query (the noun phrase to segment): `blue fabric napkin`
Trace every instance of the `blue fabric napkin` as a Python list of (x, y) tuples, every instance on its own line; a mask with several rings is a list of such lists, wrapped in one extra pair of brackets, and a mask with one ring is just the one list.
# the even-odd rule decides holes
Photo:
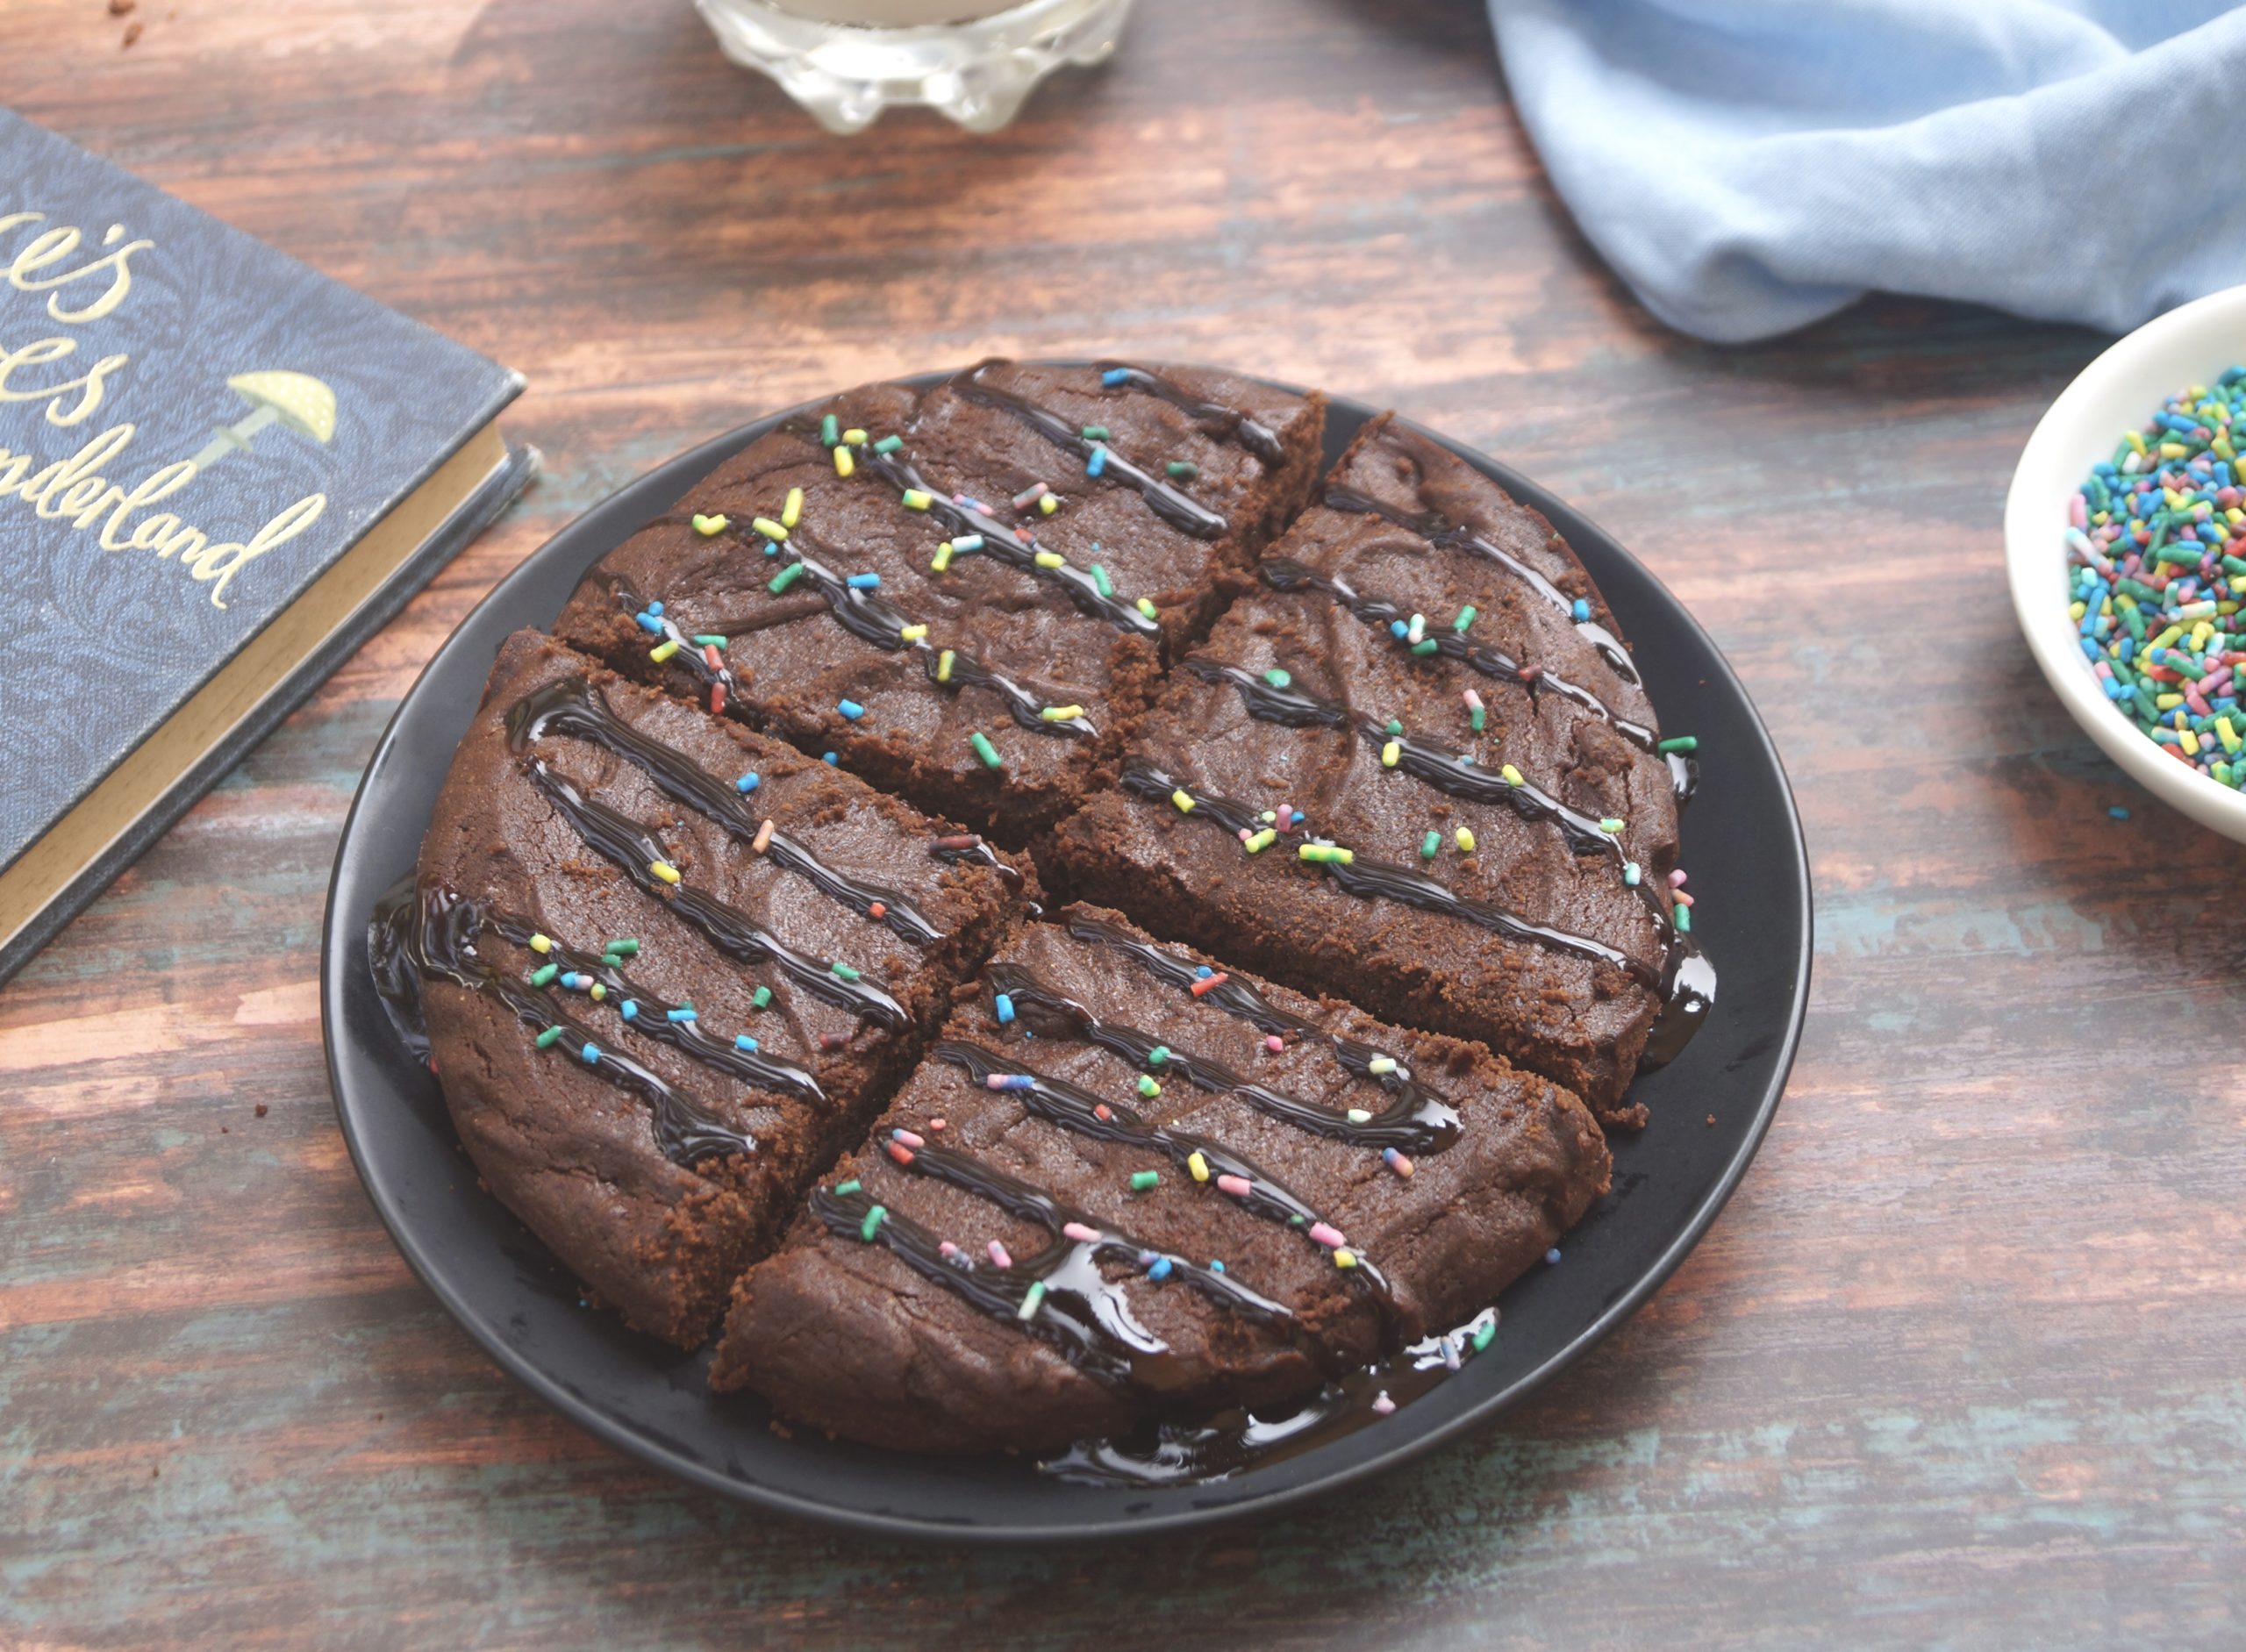
[(1501, 55), (1516, 105), (1553, 181), (1589, 239), (1658, 318), (1713, 341), (1745, 341), (1794, 329), (1842, 308), (1870, 289), (1980, 302), (2027, 315), (2123, 331), (2173, 305), (2246, 278), (2246, 12), (2211, 0), (1489, 0)]

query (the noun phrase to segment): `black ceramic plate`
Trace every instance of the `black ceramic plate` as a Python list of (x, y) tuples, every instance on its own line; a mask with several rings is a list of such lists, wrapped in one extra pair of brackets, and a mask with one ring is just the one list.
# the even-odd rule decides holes
[[(654, 1465), (744, 1501), (867, 1530), (986, 1541), (1071, 1540), (1187, 1527), (1276, 1508), (1400, 1463), (1484, 1421), (1567, 1367), (1650, 1296), (1702, 1235), (1744, 1173), (1776, 1111), (1801, 1028), (1809, 978), (1811, 898), (1800, 828), (1779, 761), (1749, 697), (1709, 638), (1655, 578), (1613, 540), (1534, 483), (1482, 455), (1447, 444), (1550, 519), (1577, 550), (1620, 620), (1666, 729), (1698, 734), (1703, 780), (1683, 830), (1703, 947), (1720, 974), (1711, 1019), (1678, 1061), (1636, 1083), (1654, 1123), (1616, 1146), (1613, 1191), (1565, 1240), (1562, 1262), (1534, 1270), (1504, 1295), (1499, 1334), (1485, 1352), (1390, 1416), (1221, 1480), (1149, 1488), (1063, 1481), (1019, 1458), (924, 1459), (771, 1430), (761, 1403), (707, 1391), (707, 1353), (683, 1355), (582, 1305), (571, 1277), (474, 1178), (431, 1076), (403, 1052), (386, 1019), (366, 962), (365, 926), (379, 894), (411, 869), (433, 802), (501, 641), (516, 627), (549, 625), (589, 567), (785, 413), (745, 426), (659, 467), (594, 509), (523, 562), (461, 623), (403, 702), (376, 750), (345, 827), (331, 888), (324, 947), (323, 1012), (331, 1076), (344, 1134), (370, 1196), (410, 1264), (501, 1366), (592, 1433)], [(1328, 411), (1328, 457), (1335, 457), (1374, 410), (1338, 397)]]

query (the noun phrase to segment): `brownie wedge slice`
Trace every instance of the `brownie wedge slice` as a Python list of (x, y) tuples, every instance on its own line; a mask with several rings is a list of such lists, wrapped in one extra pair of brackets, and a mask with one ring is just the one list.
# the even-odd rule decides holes
[(596, 1294), (639, 1329), (689, 1348), (704, 1338), (740, 1270), (770, 1246), (813, 1174), (851, 1140), (903, 1076), (1012, 918), (1023, 873), (975, 840), (793, 750), (615, 676), (535, 632), (517, 632), (502, 648), (475, 721), (457, 752), (419, 853), (414, 895), (376, 936), (377, 977), (397, 996), (414, 996), (447, 1105), (484, 1184)]
[(557, 623), (559, 634), (629, 675), (714, 704), (929, 809), (1019, 847), (1043, 831), (1110, 774), (1126, 734), (1156, 692), (1164, 661), (1201, 635), (1262, 547), (1300, 507), (1318, 472), (1323, 405), (1233, 376), (1188, 368), (1045, 368), (987, 361), (926, 392), (885, 384), (851, 392), (755, 441), (592, 570)]
[(1140, 731), (1117, 788), (1094, 798), (1055, 834), (1055, 871), (1078, 893), (1122, 906), (1155, 932), (1212, 947), (1301, 989), (1344, 995), (1384, 1018), (1484, 1041), (1579, 1092), (1608, 1125), (1642, 1124), (1642, 1110), (1621, 1099), (1660, 1026), (1657, 1058), (1690, 1036), (1713, 987), (1669, 883), (1678, 858), (1677, 803), (1692, 767), (1665, 744), (1618, 629), (1585, 572), (1545, 520), (1434, 442), (1386, 420), (1367, 427), (1313, 507), (1260, 566), (1261, 583), (1181, 664)]
[(1284, 1399), (1431, 1331), (1445, 1332), (1488, 1305), (1606, 1190), (1611, 1163), (1598, 1126), (1576, 1097), (1464, 1041), (1385, 1026), (1348, 1005), (1305, 998), (1148, 937), (1111, 912), (1080, 905), (1018, 929), (862, 1149), (823, 1179), (781, 1250), (740, 1282), (712, 1373), (715, 1386), (755, 1391), (792, 1421), (897, 1449), (936, 1453), (1049, 1448), (1124, 1430), (1138, 1420)]

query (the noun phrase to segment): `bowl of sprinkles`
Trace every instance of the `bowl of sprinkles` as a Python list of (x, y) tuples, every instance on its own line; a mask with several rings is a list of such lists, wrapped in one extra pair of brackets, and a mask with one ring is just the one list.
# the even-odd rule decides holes
[(2112, 759), (2162, 800), (2226, 836), (2246, 841), (2246, 286), (2227, 290), (2165, 314), (2108, 348), (2070, 385), (2035, 426), (2015, 471), (2004, 517), (2009, 583), (2019, 621), (2042, 671), (2073, 717)]

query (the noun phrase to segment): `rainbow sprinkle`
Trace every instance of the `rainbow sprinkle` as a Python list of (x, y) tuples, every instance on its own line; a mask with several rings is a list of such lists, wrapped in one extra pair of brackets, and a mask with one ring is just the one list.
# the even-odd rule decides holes
[(2246, 790), (2246, 712), (2241, 710), (2236, 669), (2246, 663), (2246, 624), (2236, 618), (2246, 590), (2246, 488), (2241, 485), (2236, 443), (2246, 441), (2246, 368), (2233, 366), (2210, 387), (2195, 385), (2166, 401), (2141, 431), (2127, 432), (2108, 461), (2095, 465), (2072, 499), (2064, 539), (2070, 566), (2070, 614), (2078, 626), (2080, 646), (2107, 696), (2170, 756), (2227, 786)]

